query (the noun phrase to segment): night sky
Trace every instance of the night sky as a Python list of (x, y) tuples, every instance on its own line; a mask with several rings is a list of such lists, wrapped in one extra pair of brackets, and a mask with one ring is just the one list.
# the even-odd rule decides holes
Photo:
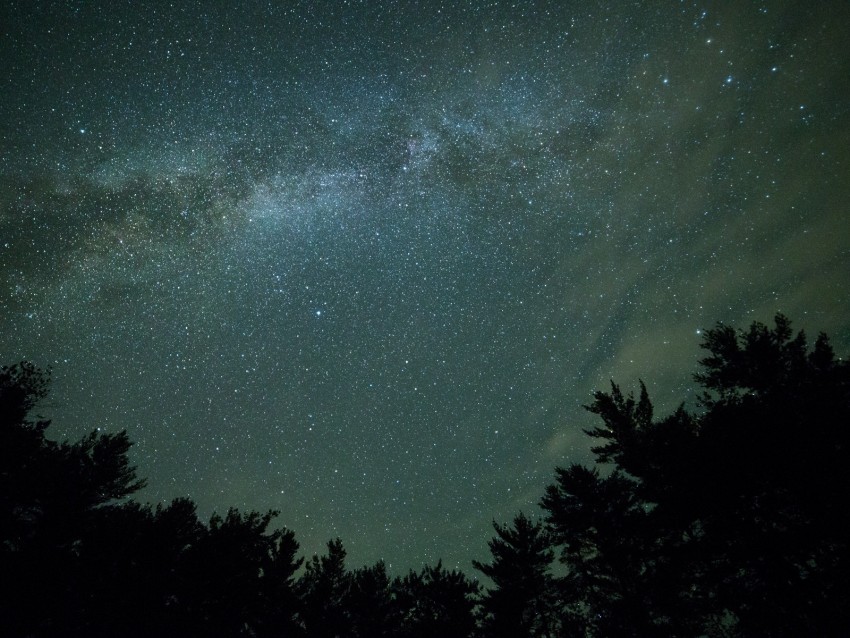
[(5, 1), (0, 9), (0, 355), (5, 365), (25, 358), (53, 370), (52, 394), (39, 411), (53, 418), (52, 437), (76, 439), (96, 427), (130, 432), (133, 461), (150, 484), (138, 497), (154, 503), (191, 495), (205, 519), (213, 510), (277, 508), (309, 556), (335, 535), (343, 539), (353, 567), (385, 558), (393, 574), (442, 560), (471, 573), (470, 558), (487, 559), (492, 520), (507, 521), (521, 509), (532, 515), (555, 466), (590, 460), (584, 429), (597, 424), (580, 406), (613, 378), (629, 389), (644, 379), (661, 413), (692, 397), (700, 333), (720, 320), (742, 327), (785, 312), (799, 329), (829, 332), (840, 355), (850, 351), (850, 60), (848, 2), (246, 2)]

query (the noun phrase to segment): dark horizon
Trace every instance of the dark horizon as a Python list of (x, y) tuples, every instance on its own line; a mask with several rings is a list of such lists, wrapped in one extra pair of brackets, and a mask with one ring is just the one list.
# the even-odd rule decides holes
[(94, 431), (79, 441), (58, 443), (44, 437), (50, 423), (33, 415), (49, 391), (49, 375), (27, 362), (0, 367), (0, 563), (3, 567), (0, 613), (9, 636), (128, 636), (174, 635), (327, 638), (560, 638), (678, 636), (844, 636), (850, 627), (847, 524), (841, 514), (850, 507), (850, 468), (847, 424), (850, 420), (850, 361), (836, 357), (827, 334), (810, 341), (780, 313), (771, 327), (756, 321), (744, 330), (719, 324), (705, 333), (694, 383), (700, 388), (699, 410), (658, 415), (643, 382), (638, 393), (625, 393), (616, 385), (596, 393), (586, 409), (598, 417), (596, 427), (583, 432), (592, 441), (593, 463), (558, 466), (540, 501), (542, 519), (518, 513), (508, 525), (494, 522), (488, 561), (473, 557), (470, 564), (485, 577), (483, 584), (440, 561), (393, 576), (383, 562), (352, 568), (342, 539), (329, 540), (324, 554), (304, 560), (294, 531), (274, 525), (276, 513), (229, 511), (202, 521), (192, 498), (179, 498), (164, 506), (141, 505), (132, 498), (146, 483), (130, 463), (128, 434)]

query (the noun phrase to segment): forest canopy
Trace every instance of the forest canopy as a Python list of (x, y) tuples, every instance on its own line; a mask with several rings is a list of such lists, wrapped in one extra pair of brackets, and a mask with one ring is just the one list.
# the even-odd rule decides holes
[(850, 419), (850, 363), (837, 357), (823, 333), (810, 345), (804, 332), (793, 333), (789, 319), (777, 314), (772, 327), (756, 322), (743, 332), (720, 323), (702, 336), (705, 354), (693, 379), (701, 390), (699, 405), (658, 418), (643, 382), (634, 396), (613, 383), (586, 407), (600, 422), (586, 433), (593, 441), (594, 464), (559, 467), (541, 499), (539, 517), (519, 512), (510, 524), (495, 523), (489, 559), (471, 559), (471, 566), (487, 578), (488, 585), (439, 564), (391, 578), (383, 563), (351, 569), (341, 539), (330, 540), (325, 555), (302, 559), (293, 531), (272, 526), (278, 512), (229, 511), (201, 522), (191, 498), (153, 507), (132, 498), (145, 484), (129, 461), (129, 434), (95, 431), (75, 443), (48, 439), (49, 422), (33, 413), (49, 389), (49, 373), (28, 362), (0, 367), (0, 606), (5, 636), (330, 636), (468, 637), (850, 635), (847, 509), (850, 505), (848, 430)]

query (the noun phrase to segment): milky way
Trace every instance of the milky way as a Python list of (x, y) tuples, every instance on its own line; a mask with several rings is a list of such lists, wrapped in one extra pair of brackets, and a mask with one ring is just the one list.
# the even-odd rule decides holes
[(0, 354), (6, 364), (25, 358), (53, 370), (53, 393), (40, 410), (53, 418), (52, 436), (76, 438), (96, 427), (129, 431), (140, 472), (150, 483), (140, 498), (157, 502), (189, 494), (203, 515), (229, 508), (278, 509), (309, 555), (339, 535), (356, 565), (384, 558), (395, 572), (438, 560), (469, 571), (471, 558), (486, 558), (492, 523), (535, 508), (555, 466), (589, 459), (584, 429), (595, 423), (580, 407), (612, 378), (630, 388), (642, 377), (663, 410), (691, 400), (700, 331), (721, 320), (742, 327), (784, 311), (799, 327), (830, 332), (840, 354), (850, 345), (850, 229), (845, 208), (850, 194), (850, 59), (844, 38), (850, 7), (846, 2), (693, 3), (483, 2), (196, 3), (6, 2), (0, 12)]

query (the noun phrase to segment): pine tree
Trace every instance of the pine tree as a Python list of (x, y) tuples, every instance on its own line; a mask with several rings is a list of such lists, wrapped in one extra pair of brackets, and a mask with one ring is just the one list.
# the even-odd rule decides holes
[(552, 595), (552, 579), (549, 571), (554, 558), (551, 542), (541, 522), (534, 522), (521, 513), (514, 518), (512, 526), (492, 523), (497, 536), (488, 542), (493, 559), (491, 563), (485, 564), (473, 559), (472, 565), (493, 581), (493, 586), (482, 595), (483, 635), (495, 638), (518, 638), (536, 636), (549, 636), (555, 622)]
[(350, 624), (346, 603), (351, 585), (351, 575), (345, 568), (346, 551), (341, 540), (337, 538), (328, 542), (327, 546), (328, 550), (327, 555), (321, 557), (314, 555), (306, 565), (306, 569), (298, 584), (307, 634), (311, 638), (332, 638), (346, 635)]
[(598, 392), (588, 409), (602, 418), (603, 425), (587, 432), (602, 443), (592, 449), (603, 472), (578, 466), (557, 470), (557, 482), (546, 490), (542, 505), (568, 574), (561, 581), (564, 600), (591, 635), (689, 635), (727, 633), (738, 635), (846, 635), (850, 630), (848, 564), (850, 529), (844, 515), (850, 505), (850, 428), (850, 363), (836, 359), (827, 338), (821, 334), (810, 353), (804, 332), (793, 334), (788, 319), (778, 314), (773, 329), (756, 322), (744, 333), (720, 324), (706, 332), (702, 346), (708, 352), (695, 379), (704, 388), (697, 415), (681, 407), (666, 418), (656, 419), (644, 385), (637, 400), (612, 384), (611, 393)]
[(435, 567), (426, 566), (419, 572), (410, 571), (404, 578), (395, 578), (392, 587), (393, 595), (400, 619), (400, 636), (404, 638), (427, 638), (438, 636), (445, 638), (470, 638), (476, 626), (475, 618), (476, 598), (479, 587), (458, 570), (447, 571), (439, 560)]
[[(61, 622), (64, 627), (83, 624), (91, 595), (85, 588), (79, 552), (87, 537), (101, 524), (104, 508), (113, 507), (145, 485), (127, 459), (130, 443), (126, 432), (102, 433), (97, 429), (76, 443), (54, 441), (45, 437), (50, 421), (41, 418), (31, 419), (29, 414), (47, 394), (49, 374), (26, 362), (0, 368), (0, 562), (4, 567), (0, 595), (5, 628), (12, 635), (50, 631)], [(45, 601), (50, 601), (47, 608), (41, 608)]]

